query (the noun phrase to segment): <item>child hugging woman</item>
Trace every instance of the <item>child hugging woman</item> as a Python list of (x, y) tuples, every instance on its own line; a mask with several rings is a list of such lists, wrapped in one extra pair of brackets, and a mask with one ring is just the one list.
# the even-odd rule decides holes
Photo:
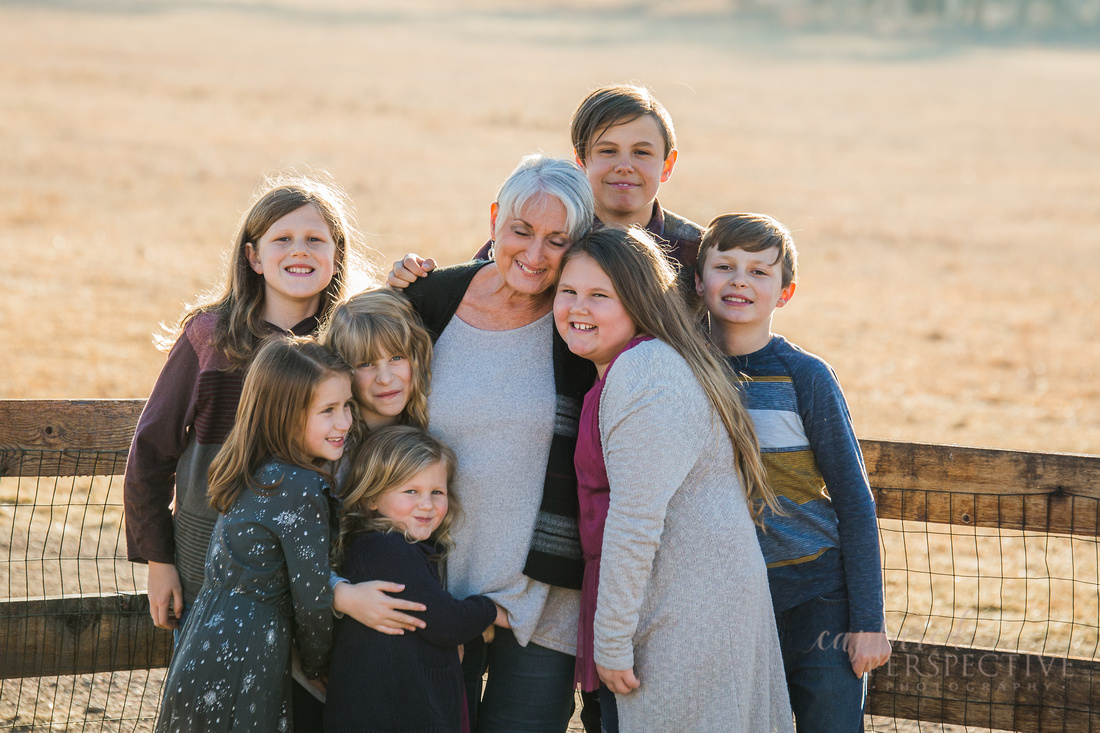
[(331, 642), (332, 615), (328, 565), (332, 478), (324, 468), (340, 458), (352, 423), (351, 368), (313, 339), (274, 337), (260, 349), (247, 373), (234, 425), (210, 469), (209, 494), (212, 506), (220, 513), (211, 537), (202, 589), (188, 613), (166, 677), (157, 731), (286, 731), (291, 729), (291, 688), (290, 661), (292, 640), (297, 646), (306, 677), (321, 678), (327, 666)]
[(461, 515), (458, 497), (449, 490), (457, 462), (452, 450), (420, 428), (396, 425), (371, 432), (350, 458), (350, 475), (343, 492), (339, 535), (335, 544), (334, 563), (338, 572), (353, 582), (385, 579), (405, 584), (403, 596), (424, 604), (426, 626), (414, 634), (385, 635), (346, 616), (337, 622), (325, 710), (325, 731), (342, 733), (376, 731), (465, 731), (465, 700), (458, 646), (488, 631), (494, 623), (507, 623), (504, 611), (483, 595), (457, 600), (443, 589), (438, 564), (450, 546), (449, 530)]
[(432, 350), (430, 337), (413, 308), (403, 296), (387, 289), (374, 289), (357, 294), (338, 304), (323, 331), (322, 342), (355, 368), (353, 390), (363, 427), (369, 432), (392, 423), (426, 428), (428, 423), (428, 401)]
[(605, 731), (676, 730), (752, 733), (793, 730), (765, 566), (752, 524), (762, 502), (775, 503), (766, 485), (752, 423), (738, 397), (730, 371), (703, 340), (678, 291), (675, 273), (655, 243), (642, 230), (609, 227), (586, 234), (566, 253), (554, 303), (555, 325), (572, 352), (593, 361), (599, 378), (583, 401), (576, 454), (580, 505), (580, 531), (585, 563), (577, 657), (577, 679), (586, 691), (600, 686)]

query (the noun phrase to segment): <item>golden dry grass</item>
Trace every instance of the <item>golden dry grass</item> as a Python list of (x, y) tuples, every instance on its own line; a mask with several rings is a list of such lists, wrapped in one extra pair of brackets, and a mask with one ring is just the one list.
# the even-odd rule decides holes
[(713, 1), (677, 6), (540, 2), (515, 11), (491, 0), (454, 6), (441, 0), (286, 2), (154, 0), (144, 2), (0, 3), (0, 109), (0, 246), (8, 266), (0, 299), (1, 397), (137, 397), (147, 395), (162, 361), (149, 335), (218, 277), (224, 247), (260, 174), (289, 165), (326, 167), (353, 193), (368, 243), (387, 259), (411, 249), (449, 261), (465, 259), (486, 236), (488, 207), (499, 182), (526, 151), (568, 154), (567, 121), (577, 100), (594, 85), (633, 78), (649, 84), (672, 112), (680, 134), (681, 163), (660, 197), (668, 207), (702, 222), (730, 209), (769, 211), (794, 227), (801, 250), (802, 280), (797, 299), (777, 317), (776, 328), (836, 365), (862, 436), (1058, 451), (1100, 452), (1100, 333), (1098, 232), (1100, 225), (1100, 52), (1094, 49), (952, 46), (932, 39), (795, 34), (730, 21)]
[[(702, 222), (729, 210), (764, 210), (792, 225), (801, 250), (799, 295), (776, 319), (776, 330), (832, 362), (845, 386), (858, 430), (865, 437), (1100, 454), (1100, 134), (1100, 49), (952, 44), (921, 36), (885, 38), (787, 32), (726, 18), (720, 0), (672, 4), (543, 0), (514, 8), (500, 0), (468, 2), (352, 0), (97, 0), (26, 3), (0, 0), (0, 245), (7, 267), (0, 295), (0, 397), (144, 397), (164, 360), (149, 337), (218, 276), (224, 249), (260, 174), (288, 166), (328, 168), (355, 198), (367, 242), (384, 262), (411, 249), (447, 262), (463, 260), (487, 237), (488, 205), (500, 181), (524, 152), (569, 153), (567, 122), (576, 103), (591, 86), (634, 78), (652, 86), (677, 121), (681, 159), (660, 200), (671, 209)], [(929, 633), (967, 643), (1095, 653), (1096, 585), (1019, 580), (1019, 571), (1096, 579), (1096, 546), (981, 531), (900, 536), (891, 524), (885, 537), (888, 588), (893, 622), (911, 637)], [(71, 531), (54, 508), (42, 518), (60, 531), (27, 550), (58, 554)], [(44, 570), (8, 568), (7, 584), (49, 584)], [(937, 577), (946, 558), (982, 580)], [(1069, 616), (1069, 625), (1037, 623)]]

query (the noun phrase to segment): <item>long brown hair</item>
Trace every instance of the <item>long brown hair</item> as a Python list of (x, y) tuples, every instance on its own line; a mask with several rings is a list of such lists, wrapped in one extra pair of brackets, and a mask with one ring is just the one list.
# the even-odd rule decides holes
[(419, 472), (441, 461), (446, 466), (448, 489), (448, 511), (431, 538), (445, 553), (453, 545), (449, 532), (462, 511), (458, 497), (452, 488), (457, 460), (452, 449), (424, 430), (411, 426), (391, 425), (369, 434), (364, 442), (355, 448), (350, 460), (351, 469), (341, 494), (342, 502), (339, 533), (333, 545), (333, 567), (340, 571), (348, 550), (356, 536), (369, 531), (394, 531), (394, 522), (370, 509), (369, 505), (386, 492), (409, 481)]
[(302, 440), (310, 406), (318, 385), (332, 375), (346, 375), (350, 380), (352, 372), (346, 363), (311, 337), (290, 337), (278, 335), (268, 338), (258, 351), (246, 375), (234, 425), (221, 449), (210, 465), (208, 495), (211, 505), (224, 514), (247, 487), (262, 493), (273, 490), (279, 485), (261, 485), (252, 478), (264, 461), (273, 457), (309, 470), (318, 471), (331, 480), (331, 476), (323, 469), (324, 461), (306, 454)]
[(651, 335), (672, 347), (688, 364), (717, 413), (731, 441), (735, 455), (735, 469), (744, 489), (753, 520), (759, 524), (764, 504), (774, 511), (780, 508), (768, 484), (753, 423), (740, 398), (735, 376), (730, 367), (703, 338), (697, 324), (690, 315), (677, 284), (677, 275), (657, 244), (642, 229), (608, 226), (591, 232), (576, 242), (564, 256), (563, 263), (582, 255), (592, 258), (611, 281), (625, 310), (640, 333)]
[[(213, 346), (227, 357), (234, 368), (246, 366), (267, 331), (263, 318), (265, 287), (264, 276), (252, 270), (245, 245), (255, 245), (276, 221), (306, 205), (313, 205), (327, 224), (335, 245), (333, 278), (321, 293), (318, 315), (319, 319), (325, 318), (333, 306), (344, 296), (349, 261), (358, 261), (355, 252), (360, 246), (349, 197), (331, 177), (321, 171), (307, 175), (286, 173), (266, 179), (241, 220), (230, 251), (228, 268), (218, 296), (213, 291), (200, 297), (199, 303), (189, 306), (175, 332), (175, 338), (194, 317), (207, 311), (219, 315), (213, 339)], [(160, 347), (170, 346), (174, 338), (159, 339)]]
[(404, 296), (386, 289), (364, 291), (345, 300), (335, 307), (330, 319), (322, 328), (321, 342), (338, 354), (354, 368), (361, 364), (374, 362), (383, 350), (392, 355), (402, 355), (410, 360), (412, 374), (407, 405), (397, 419), (398, 423), (426, 429), (428, 424), (428, 397), (430, 390), (432, 348), (431, 339), (420, 318)]

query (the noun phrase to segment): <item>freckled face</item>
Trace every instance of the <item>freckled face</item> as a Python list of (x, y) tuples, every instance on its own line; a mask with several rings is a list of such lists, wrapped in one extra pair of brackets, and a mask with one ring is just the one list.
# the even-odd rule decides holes
[(593, 362), (600, 377), (604, 375), (609, 364), (639, 332), (622, 304), (610, 279), (597, 262), (587, 255), (574, 256), (565, 264), (557, 289), (554, 304), (555, 325), (572, 352)]

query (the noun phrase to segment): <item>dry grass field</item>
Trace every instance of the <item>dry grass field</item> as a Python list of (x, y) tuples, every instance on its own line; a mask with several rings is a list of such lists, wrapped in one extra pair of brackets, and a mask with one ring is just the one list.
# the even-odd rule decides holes
[[(842, 380), (862, 437), (1100, 454), (1100, 46), (946, 41), (936, 35), (796, 32), (729, 17), (721, 0), (661, 4), (645, 0), (536, 0), (532, 2), (415, 0), (0, 0), (0, 251), (7, 265), (0, 294), (0, 398), (146, 397), (164, 359), (150, 337), (218, 279), (229, 238), (261, 174), (290, 167), (328, 169), (351, 192), (376, 265), (413, 250), (449, 263), (466, 259), (487, 236), (489, 205), (500, 182), (527, 151), (567, 156), (569, 114), (588, 88), (633, 79), (653, 87), (677, 123), (681, 160), (660, 198), (668, 208), (704, 223), (718, 213), (743, 209), (772, 213), (793, 227), (800, 249), (801, 281), (796, 299), (776, 317), (776, 330), (832, 362)], [(1094, 656), (1096, 648), (1096, 543), (979, 530), (906, 534), (892, 523), (885, 538), (891, 626), (911, 638), (930, 634), (969, 643)], [(118, 509), (106, 509), (94, 530), (67, 509), (11, 509), (10, 527), (28, 523), (26, 537), (0, 542), (3, 552), (56, 558), (77, 543), (107, 555), (118, 527)], [(63, 574), (52, 562), (5, 571), (8, 588), (34, 596)], [(79, 483), (69, 493), (107, 503), (90, 484)]]
[(666, 4), (615, 1), (536, 3), (350, 0), (106, 0), (21, 2), (0, 0), (0, 249), (7, 264), (0, 297), (0, 398), (146, 396), (163, 360), (150, 335), (216, 279), (237, 220), (261, 174), (289, 166), (326, 168), (353, 194), (367, 242), (381, 262), (412, 249), (450, 262), (465, 259), (486, 236), (489, 204), (499, 183), (523, 153), (569, 154), (567, 123), (575, 103), (594, 85), (635, 78), (654, 88), (679, 127), (681, 163), (660, 197), (667, 207), (700, 221), (730, 210), (768, 211), (793, 226), (802, 252), (799, 296), (776, 318), (776, 329), (833, 362), (845, 386), (861, 436), (1053, 451), (1100, 452), (1100, 48), (951, 43), (932, 37), (792, 33), (730, 19), (716, 0)]

